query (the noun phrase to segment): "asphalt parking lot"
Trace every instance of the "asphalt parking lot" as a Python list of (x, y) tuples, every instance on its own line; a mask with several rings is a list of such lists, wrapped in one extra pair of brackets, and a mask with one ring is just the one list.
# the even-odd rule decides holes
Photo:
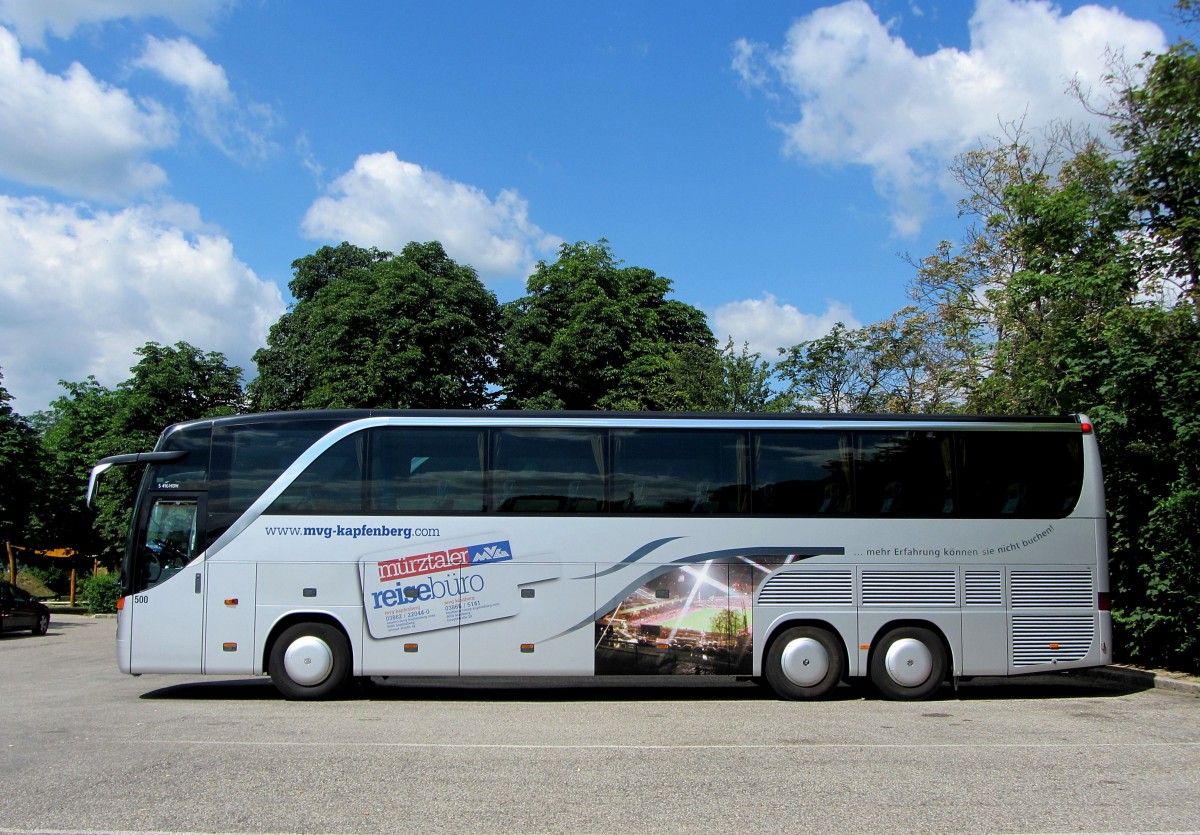
[(0, 637), (0, 832), (671, 833), (1193, 832), (1200, 830), (1200, 696), (1193, 690), (1148, 689), (1137, 683), (1059, 676), (978, 680), (922, 704), (883, 702), (850, 687), (821, 703), (782, 703), (753, 684), (698, 678), (667, 682), (646, 680), (430, 681), (380, 685), (327, 703), (286, 703), (265, 679), (121, 675), (113, 659), (114, 620), (59, 615), (46, 637)]

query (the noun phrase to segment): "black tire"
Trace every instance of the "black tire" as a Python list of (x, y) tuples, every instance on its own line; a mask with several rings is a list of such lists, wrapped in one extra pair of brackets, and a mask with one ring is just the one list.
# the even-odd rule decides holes
[(314, 700), (326, 698), (339, 690), (347, 680), (351, 665), (351, 655), (348, 641), (340, 629), (326, 623), (302, 623), (291, 626), (279, 635), (271, 649), (268, 669), (274, 684), (284, 697), (290, 700)]
[(883, 697), (892, 700), (921, 700), (929, 698), (945, 682), (947, 669), (947, 655), (941, 640), (932, 630), (919, 627), (901, 627), (889, 631), (875, 646), (869, 665), (869, 673), (872, 684)]
[(844, 655), (836, 637), (825, 629), (809, 626), (800, 626), (787, 629), (777, 636), (770, 646), (764, 664), (766, 681), (780, 698), (792, 700), (808, 700), (822, 698), (834, 690), (841, 681), (845, 667)]
[(31, 630), (32, 634), (38, 636), (44, 635), (48, 632), (50, 620), (50, 615), (47, 613), (40, 613), (34, 626)]

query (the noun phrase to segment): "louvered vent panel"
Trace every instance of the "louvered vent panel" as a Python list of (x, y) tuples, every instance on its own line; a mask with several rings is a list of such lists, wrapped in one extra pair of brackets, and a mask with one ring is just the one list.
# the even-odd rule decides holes
[(853, 576), (850, 570), (825, 572), (812, 571), (780, 573), (768, 579), (760, 590), (757, 602), (761, 605), (814, 606), (832, 606), (853, 605)]
[(1013, 616), (1013, 666), (1016, 668), (1083, 660), (1092, 644), (1095, 628), (1095, 619), (1091, 616), (1042, 617), (1031, 616)]
[(956, 573), (952, 571), (927, 571), (895, 572), (864, 570), (862, 574), (862, 605), (867, 606), (942, 606), (952, 607), (956, 605)]
[(964, 571), (964, 582), (965, 606), (998, 606), (1003, 604), (1003, 590), (1002, 575), (1000, 571)]
[(1093, 609), (1097, 603), (1093, 590), (1091, 572), (1087, 570), (1059, 571), (1039, 571), (1013, 570), (1010, 575), (1012, 609), (1069, 608)]

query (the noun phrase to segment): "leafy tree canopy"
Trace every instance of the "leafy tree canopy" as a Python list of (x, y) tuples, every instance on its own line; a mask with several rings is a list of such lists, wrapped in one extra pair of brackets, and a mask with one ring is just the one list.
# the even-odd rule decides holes
[(245, 406), (245, 396), (241, 385), (242, 369), (227, 364), (226, 356), (219, 352), (204, 352), (183, 341), (169, 348), (152, 342), (136, 350), (136, 354), (141, 358), (131, 370), (132, 376), (118, 386), (119, 409), (115, 419), (122, 432), (131, 434), (148, 433), (141, 436), (150, 441), (167, 425), (200, 417), (235, 414)]
[(325, 408), (480, 408), (491, 403), (497, 340), (498, 303), (494, 295), (482, 285), (474, 269), (452, 261), (438, 242), (408, 244), (399, 255), (349, 245), (325, 247), (292, 263), (296, 275), (290, 285), (298, 302), (271, 328), (266, 347), (254, 354), (260, 375), (250, 386), (251, 407), (256, 411)]
[(33, 530), (39, 543), (51, 547), (72, 547), (81, 553), (102, 554), (114, 559), (123, 546), (134, 489), (141, 474), (132, 468), (116, 468), (107, 474), (94, 517), (82, 508), (89, 469), (103, 456), (151, 449), (163, 428), (174, 422), (234, 413), (244, 404), (240, 369), (227, 364), (221, 352), (204, 352), (183, 341), (170, 348), (151, 342), (134, 352), (141, 358), (131, 369), (131, 377), (112, 390), (102, 386), (92, 376), (80, 383), (62, 381), (65, 394), (52, 402), (50, 410), (37, 416), (47, 475), (41, 489)]
[(32, 498), (40, 481), (41, 462), (37, 435), (30, 423), (11, 408), (11, 396), (2, 383), (3, 378), (0, 374), (0, 542), (16, 539), (23, 541), (32, 507)]
[(527, 283), (525, 296), (501, 306), (503, 345), (498, 363), (507, 408), (578, 409), (660, 409), (673, 407), (662, 395), (680, 387), (671, 382), (672, 376), (716, 357), (715, 341), (701, 310), (669, 297), (672, 282), (648, 269), (620, 266), (604, 239), (596, 243), (563, 244), (555, 263), (540, 262)]
[[(1117, 87), (1116, 104), (1105, 112), (1126, 154), (1119, 165), (1140, 224), (1154, 246), (1144, 252), (1163, 280), (1173, 285), (1196, 305), (1200, 305), (1200, 54), (1192, 43), (1182, 42), (1151, 61), (1143, 84), (1131, 83), (1129, 72), (1117, 68), (1108, 80)], [(1196, 6), (1181, 6), (1181, 10), (1196, 14)]]

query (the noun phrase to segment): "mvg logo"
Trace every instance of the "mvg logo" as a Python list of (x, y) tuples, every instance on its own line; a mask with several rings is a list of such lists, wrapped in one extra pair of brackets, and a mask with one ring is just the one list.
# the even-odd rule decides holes
[(511, 547), (509, 541), (499, 541), (501, 542), (490, 543), (474, 546), (470, 546), (471, 564), (475, 565), (485, 563), (512, 560)]

